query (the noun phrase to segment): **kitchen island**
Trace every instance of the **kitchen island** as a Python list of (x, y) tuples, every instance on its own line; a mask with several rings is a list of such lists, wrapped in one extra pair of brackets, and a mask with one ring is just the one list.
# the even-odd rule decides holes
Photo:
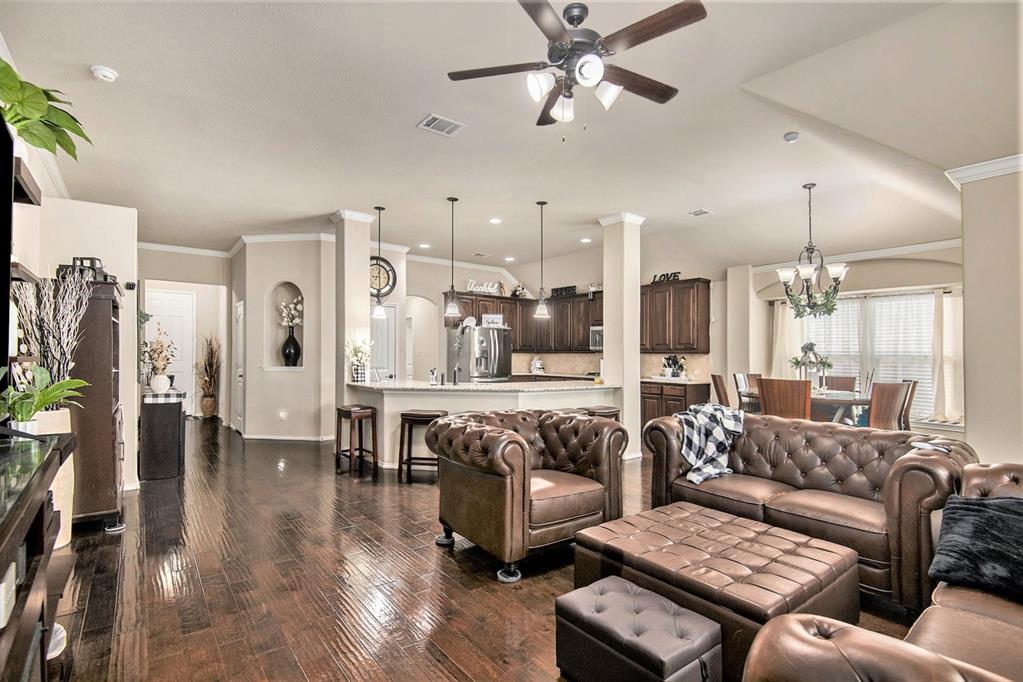
[[(380, 467), (397, 469), (399, 447), (401, 412), (413, 409), (431, 409), (446, 410), (450, 415), (460, 412), (516, 409), (553, 409), (576, 408), (594, 405), (613, 405), (621, 407), (621, 386), (613, 384), (596, 384), (591, 380), (535, 381), (516, 381), (431, 385), (428, 381), (404, 380), (392, 380), (374, 383), (347, 383), (351, 398), (350, 402), (376, 407), (381, 439)], [(415, 433), (414, 446), (416, 456), (426, 456), (422, 428)], [(639, 439), (639, 434), (629, 435), (634, 438)]]

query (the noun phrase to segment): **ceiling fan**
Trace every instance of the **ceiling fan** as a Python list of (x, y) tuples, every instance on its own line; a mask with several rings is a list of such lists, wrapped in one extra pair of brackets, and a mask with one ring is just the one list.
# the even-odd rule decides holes
[[(658, 103), (666, 103), (678, 93), (676, 88), (620, 67), (603, 63), (605, 58), (704, 19), (707, 11), (699, 0), (685, 0), (606, 36), (601, 36), (593, 30), (579, 27), (590, 13), (585, 3), (573, 2), (564, 8), (562, 15), (570, 27), (566, 27), (547, 0), (517, 0), (522, 7), (548, 39), (547, 62), (532, 62), (450, 72), (448, 77), (454, 81), (527, 72), (527, 86), (530, 96), (537, 102), (544, 101), (537, 125), (548, 125), (558, 122), (571, 122), (574, 117), (574, 90), (576, 86), (595, 87), (595, 95), (607, 111), (625, 90)], [(562, 71), (563, 75), (544, 72), (548, 67)]]

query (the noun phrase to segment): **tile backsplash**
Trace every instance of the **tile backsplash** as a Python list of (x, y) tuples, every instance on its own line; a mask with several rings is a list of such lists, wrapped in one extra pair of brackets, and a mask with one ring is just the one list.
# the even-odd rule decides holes
[[(547, 373), (582, 374), (599, 371), (600, 365), (600, 355), (595, 353), (556, 353), (552, 354), (539, 354)], [(710, 355), (685, 356), (687, 367), (687, 376), (694, 380), (710, 381)], [(663, 356), (655, 354), (642, 354), (640, 370), (643, 377), (661, 374)], [(529, 353), (513, 353), (512, 358), (512, 374), (528, 374), (530, 370), (530, 362), (537, 354)]]
[[(710, 381), (710, 355), (696, 355), (690, 356), (680, 355), (686, 359), (687, 375), (690, 379), (701, 381)], [(656, 354), (641, 354), (641, 377), (643, 377), (662, 374), (662, 361), (664, 356)]]

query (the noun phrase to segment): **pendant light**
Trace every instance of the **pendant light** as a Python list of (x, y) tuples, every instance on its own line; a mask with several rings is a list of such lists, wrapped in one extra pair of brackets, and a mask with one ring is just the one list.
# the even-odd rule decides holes
[(538, 294), (538, 301), (536, 309), (534, 313), (534, 318), (545, 319), (549, 319), (549, 314), (544, 286), (543, 271), (543, 217), (544, 207), (548, 203), (545, 201), (538, 201), (537, 204), (540, 208), (540, 288)]
[(460, 315), (457, 302), (457, 295), (454, 286), (454, 210), (455, 203), (459, 199), (455, 197), (449, 197), (446, 199), (450, 202), (451, 210), (451, 271), (450, 288), (446, 295), (447, 301), (444, 315), (447, 317), (457, 317)]
[[(371, 316), (374, 319), (386, 319), (387, 316), (386, 311), (382, 304), (382, 299), (378, 290), (376, 297), (376, 302), (373, 308)], [(381, 259), (382, 227), (382, 213), (385, 208), (381, 206), (374, 207), (378, 214), (377, 220), (378, 226), (378, 253), (377, 257), (378, 263)]]

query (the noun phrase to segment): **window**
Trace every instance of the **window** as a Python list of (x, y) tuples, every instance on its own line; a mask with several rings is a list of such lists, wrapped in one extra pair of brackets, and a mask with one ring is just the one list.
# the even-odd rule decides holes
[(935, 413), (935, 388), (932, 374), (935, 294), (929, 291), (840, 298), (836, 312), (830, 317), (806, 319), (807, 340), (815, 342), (818, 352), (831, 358), (834, 366), (830, 374), (859, 376), (861, 388), (872, 371), (875, 382), (894, 382), (916, 379), (918, 386), (911, 413), (912, 419), (925, 419)]

